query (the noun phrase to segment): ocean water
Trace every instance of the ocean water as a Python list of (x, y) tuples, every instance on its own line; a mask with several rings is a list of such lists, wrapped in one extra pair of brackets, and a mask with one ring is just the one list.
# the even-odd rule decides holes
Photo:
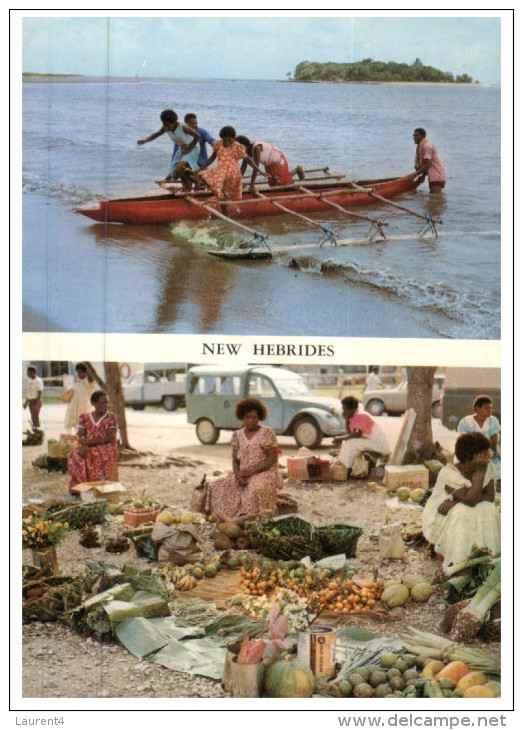
[[(23, 83), (23, 331), (253, 334), (298, 336), (419, 337), (494, 339), (500, 338), (500, 88), (473, 86), (298, 84), (283, 82), (201, 81), (139, 81), (112, 83)], [(330, 224), (340, 240), (352, 245), (320, 247), (322, 230), (290, 215), (252, 221), (251, 226), (267, 234), (276, 256), (272, 262), (231, 263), (208, 256), (209, 249), (237, 244), (244, 236), (223, 222), (207, 221), (160, 226), (99, 225), (78, 214), (76, 208), (97, 205), (101, 198), (158, 193), (156, 181), (167, 174), (172, 145), (165, 136), (139, 148), (135, 141), (160, 128), (159, 112), (165, 108), (174, 108), (182, 119), (187, 111), (197, 112), (200, 124), (217, 137), (220, 127), (231, 124), (239, 134), (271, 141), (283, 148), (291, 166), (324, 167), (358, 180), (405, 174), (413, 170), (413, 128), (423, 126), (437, 146), (448, 173), (445, 194), (430, 198), (427, 185), (396, 200), (413, 211), (441, 218), (437, 236), (422, 233), (423, 221), (384, 205), (366, 206), (362, 212), (386, 220), (387, 241), (368, 241), (369, 227), (334, 211), (316, 220)]]

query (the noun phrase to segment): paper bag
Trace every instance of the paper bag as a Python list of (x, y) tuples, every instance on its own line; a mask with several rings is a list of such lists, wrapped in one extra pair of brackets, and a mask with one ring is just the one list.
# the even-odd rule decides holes
[(178, 525), (176, 529), (157, 521), (155, 522), (151, 536), (153, 542), (160, 543), (158, 554), (158, 563), (171, 563), (177, 565), (184, 565), (188, 563), (201, 562), (204, 557), (198, 542), (190, 527), (186, 526)]

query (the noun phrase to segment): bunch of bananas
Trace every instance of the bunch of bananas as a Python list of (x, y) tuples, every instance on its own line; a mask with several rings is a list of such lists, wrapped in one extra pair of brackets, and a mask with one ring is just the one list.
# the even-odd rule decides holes
[(160, 577), (164, 583), (170, 597), (175, 590), (182, 591), (190, 590), (195, 587), (197, 583), (197, 579), (190, 575), (185, 568), (171, 564), (164, 564), (155, 571)]
[(187, 574), (181, 578), (176, 584), (176, 590), (183, 591), (187, 591), (193, 589), (197, 585), (198, 581), (194, 576)]

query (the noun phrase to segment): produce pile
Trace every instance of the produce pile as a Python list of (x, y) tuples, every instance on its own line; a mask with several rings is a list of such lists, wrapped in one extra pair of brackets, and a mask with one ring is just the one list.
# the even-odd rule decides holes
[(245, 560), (240, 570), (241, 590), (252, 596), (275, 595), (282, 587), (305, 599), (311, 612), (317, 615), (324, 610), (345, 614), (369, 610), (380, 600), (384, 585), (384, 580), (366, 581), (354, 579), (356, 568), (335, 572), (330, 568), (326, 567), (318, 569), (308, 568), (298, 561), (273, 561), (264, 558), (259, 564), (253, 559)]
[[(457, 655), (465, 655), (469, 660), (468, 664), (460, 659), (456, 659), (446, 662), (423, 653), (417, 653), (401, 650), (379, 652), (368, 650), (354, 655), (345, 663), (334, 681), (319, 683), (316, 690), (326, 696), (365, 698), (466, 698), (495, 697), (500, 696), (501, 688), (499, 681), (499, 666), (491, 656), (478, 650), (467, 650), (463, 647), (461, 651), (456, 647)], [(477, 665), (484, 667), (485, 671), (473, 669)]]

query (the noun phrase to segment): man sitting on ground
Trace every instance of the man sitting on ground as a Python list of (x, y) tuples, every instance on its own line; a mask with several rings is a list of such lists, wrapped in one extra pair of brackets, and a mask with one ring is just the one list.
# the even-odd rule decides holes
[(337, 445), (341, 444), (339, 459), (348, 469), (347, 476), (350, 476), (356, 457), (363, 452), (370, 451), (385, 455), (390, 454), (390, 448), (386, 434), (367, 413), (358, 411), (358, 402), (356, 398), (349, 396), (341, 400), (343, 410), (342, 414), (346, 423), (348, 435), (334, 438), (333, 443)]

